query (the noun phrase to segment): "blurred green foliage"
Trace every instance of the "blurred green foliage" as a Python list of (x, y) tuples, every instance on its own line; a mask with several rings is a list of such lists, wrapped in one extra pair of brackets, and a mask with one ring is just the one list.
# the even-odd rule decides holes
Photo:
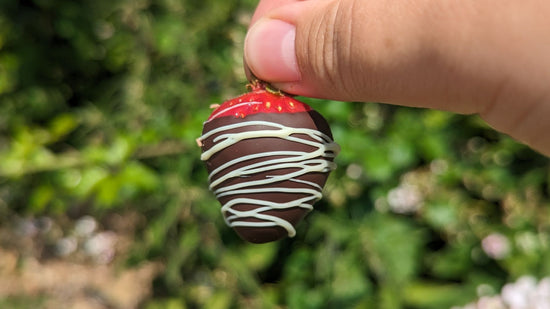
[(52, 216), (74, 218), (85, 213), (100, 218), (108, 213), (134, 211), (146, 218), (128, 261), (129, 267), (150, 259), (164, 263), (165, 270), (155, 281), (152, 297), (144, 308), (441, 308), (464, 304), (475, 298), (478, 284), (485, 284), (497, 291), (506, 282), (528, 273), (539, 277), (550, 275), (549, 160), (489, 128), (477, 116), (460, 116), (438, 111), (396, 107), (372, 103), (348, 103), (306, 99), (330, 121), (335, 138), (342, 147), (337, 170), (331, 175), (322, 201), (300, 227), (296, 238), (263, 245), (250, 245), (240, 240), (223, 222), (217, 202), (207, 188), (207, 178), (195, 141), (209, 112), (208, 104), (220, 102), (245, 90), (246, 81), (242, 71), (242, 45), (248, 22), (256, 2), (251, 0), (109, 0), (5, 0), (0, 3), (0, 223), (5, 223), (15, 216)]

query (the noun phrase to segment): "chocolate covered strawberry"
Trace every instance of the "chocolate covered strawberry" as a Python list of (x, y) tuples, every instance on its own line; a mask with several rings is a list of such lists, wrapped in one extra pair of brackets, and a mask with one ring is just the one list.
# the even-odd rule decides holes
[(333, 140), (330, 129), (325, 119), (306, 104), (268, 88), (262, 82), (254, 82), (250, 92), (225, 102), (216, 108), (204, 124), (203, 133), (199, 140), (202, 150), (201, 160), (205, 161), (209, 174), (210, 188), (222, 205), (222, 210), (226, 223), (230, 226), (244, 239), (254, 243), (263, 243), (280, 239), (286, 236), (293, 237), (296, 232), (295, 227), (312, 208), (314, 203), (321, 198), (322, 189), (330, 172), (335, 168), (333, 160), (339, 151), (339, 147)]

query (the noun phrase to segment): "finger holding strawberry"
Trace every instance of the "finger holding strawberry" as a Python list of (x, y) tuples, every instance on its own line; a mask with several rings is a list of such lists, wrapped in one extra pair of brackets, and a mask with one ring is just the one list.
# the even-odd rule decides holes
[(545, 154), (550, 156), (550, 138), (540, 132), (550, 132), (550, 18), (550, 2), (532, 0), (501, 2), (471, 0), (456, 2), (450, 1), (318, 0), (314, 1), (292, 0), (260, 0), (244, 44), (245, 63), (256, 76), (282, 90), (297, 95), (344, 101), (382, 102), (391, 104), (440, 109), (463, 114), (478, 114), (493, 127)]

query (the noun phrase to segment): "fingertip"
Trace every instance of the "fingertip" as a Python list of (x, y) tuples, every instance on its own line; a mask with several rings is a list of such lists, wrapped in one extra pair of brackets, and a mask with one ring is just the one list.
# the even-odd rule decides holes
[(260, 20), (253, 25), (246, 36), (244, 50), (245, 62), (252, 74), (263, 80), (270, 82), (292, 82), (300, 80), (301, 76), (297, 63), (295, 47), (296, 27), (291, 24), (281, 20), (265, 18)]

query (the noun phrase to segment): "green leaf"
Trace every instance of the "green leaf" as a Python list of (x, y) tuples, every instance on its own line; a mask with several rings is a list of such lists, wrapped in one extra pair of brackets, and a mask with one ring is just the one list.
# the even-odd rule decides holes
[(78, 124), (78, 122), (74, 115), (66, 113), (57, 116), (50, 122), (49, 131), (51, 135), (51, 141), (56, 141), (60, 139), (60, 138), (74, 130)]
[(464, 299), (468, 299), (474, 296), (470, 291), (466, 290), (458, 284), (446, 284), (417, 281), (405, 287), (404, 293), (405, 301), (407, 305), (419, 308), (448, 308), (461, 303)]
[(242, 253), (243, 257), (243, 263), (244, 263), (253, 270), (260, 271), (264, 269), (272, 263), (276, 257), (278, 246), (276, 242), (261, 244), (257, 245), (253, 245), (245, 247)]
[(226, 291), (222, 290), (216, 292), (209, 298), (204, 307), (206, 309), (226, 309), (231, 308), (231, 305), (233, 297), (230, 291), (224, 290)]
[(412, 224), (405, 220), (393, 217), (387, 214), (374, 213), (374, 214), (366, 218), (359, 232), (361, 243), (362, 243), (365, 256), (372, 270), (378, 279), (389, 284), (402, 284), (407, 282), (412, 279), (419, 269), (420, 254), (425, 241), (423, 231), (413, 226)]

